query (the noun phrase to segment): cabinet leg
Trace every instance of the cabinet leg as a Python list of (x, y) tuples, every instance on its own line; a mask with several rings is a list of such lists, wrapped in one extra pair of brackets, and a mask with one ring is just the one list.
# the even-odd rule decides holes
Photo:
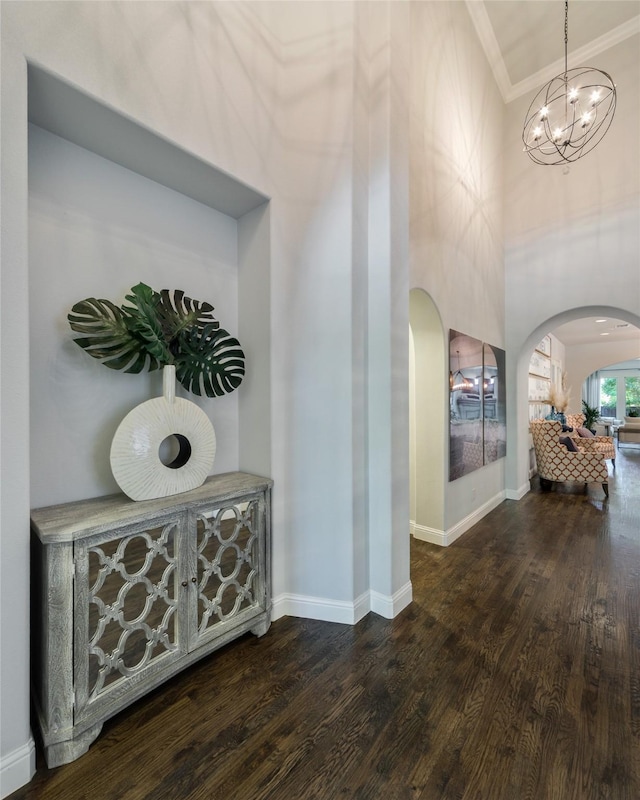
[(45, 745), (45, 756), (48, 768), (54, 768), (73, 761), (85, 753), (99, 734), (102, 728), (102, 722), (73, 737), (73, 739), (48, 745)]
[(270, 617), (267, 617), (250, 629), (251, 633), (258, 637), (264, 636), (268, 630), (271, 622)]

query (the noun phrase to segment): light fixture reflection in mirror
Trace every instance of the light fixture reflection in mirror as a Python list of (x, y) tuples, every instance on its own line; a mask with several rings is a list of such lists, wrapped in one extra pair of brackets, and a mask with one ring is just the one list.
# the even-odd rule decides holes
[(450, 389), (453, 391), (463, 390), (468, 391), (473, 387), (473, 382), (466, 378), (460, 370), (460, 351), (456, 350), (457, 360), (457, 367), (456, 371), (452, 373), (450, 371)]

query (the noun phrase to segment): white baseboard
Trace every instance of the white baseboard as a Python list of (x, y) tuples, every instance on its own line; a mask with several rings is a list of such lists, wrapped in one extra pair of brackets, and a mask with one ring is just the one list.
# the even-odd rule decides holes
[(371, 611), (387, 618), (393, 618), (412, 601), (412, 586), (409, 582), (390, 597), (372, 590), (364, 592), (353, 602), (332, 600), (324, 598), (283, 593), (273, 599), (272, 608), (272, 619), (276, 620), (284, 616), (291, 616), (352, 625), (357, 623)]
[(419, 540), (438, 545), (443, 546), (447, 544), (445, 531), (413, 523), (413, 527), (412, 532), (414, 537)]
[(281, 594), (274, 598), (272, 606), (272, 619), (276, 620), (284, 616), (292, 616), (353, 625), (365, 616), (370, 610), (369, 592), (365, 592), (353, 602), (339, 601), (323, 598), (285, 593)]
[(515, 500), (519, 500), (523, 498), (530, 490), (530, 484), (527, 482), (519, 487), (519, 488), (514, 490), (508, 489), (506, 491), (506, 499)]
[(506, 495), (505, 491), (501, 491), (496, 495), (451, 528), (447, 532), (447, 544), (451, 544), (478, 522), (492, 510), (502, 503), (506, 499)]
[(31, 781), (36, 769), (35, 741), (31, 737), (25, 745), (0, 758), (0, 798), (4, 798)]
[(399, 613), (412, 602), (412, 583), (409, 581), (391, 596), (383, 595), (373, 590), (370, 591), (370, 599), (371, 611), (389, 619), (393, 619)]
[(447, 546), (454, 542), (474, 525), (506, 499), (506, 493), (503, 490), (496, 495), (451, 528), (445, 531), (431, 528), (412, 523), (413, 529), (413, 535), (419, 540), (442, 546)]

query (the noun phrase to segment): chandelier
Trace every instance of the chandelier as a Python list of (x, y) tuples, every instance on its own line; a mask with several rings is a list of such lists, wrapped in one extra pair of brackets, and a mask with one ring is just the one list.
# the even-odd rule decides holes
[(593, 149), (604, 136), (612, 121), (616, 105), (616, 88), (610, 76), (605, 72), (589, 67), (568, 69), (568, 0), (565, 0), (565, 33), (564, 42), (565, 72), (555, 77), (538, 92), (529, 108), (525, 120), (523, 134), (524, 150), (534, 162), (544, 165), (556, 165), (575, 161)]
[(458, 366), (457, 370), (453, 372), (450, 371), (450, 387), (451, 391), (467, 391), (474, 387), (471, 380), (464, 376), (460, 368), (460, 351), (456, 350)]

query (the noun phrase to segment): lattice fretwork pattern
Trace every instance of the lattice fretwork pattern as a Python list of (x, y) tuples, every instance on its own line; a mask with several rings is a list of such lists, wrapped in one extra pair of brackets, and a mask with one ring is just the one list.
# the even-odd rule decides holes
[[(616, 454), (614, 442), (612, 436), (599, 436), (598, 435), (588, 438), (578, 438), (578, 445), (587, 450), (595, 450), (601, 453), (605, 458), (613, 461), (615, 466), (615, 460)], [(586, 417), (582, 414), (566, 414), (567, 424), (574, 428), (574, 436), (576, 436), (575, 430), (584, 427)]]
[(534, 446), (538, 473), (541, 478), (553, 481), (607, 482), (608, 474), (606, 464), (602, 453), (579, 448), (578, 452), (569, 452), (564, 444), (560, 443), (559, 438), (562, 433), (562, 425), (557, 421), (532, 420), (530, 424), (530, 428)]
[(258, 568), (257, 557), (257, 501), (246, 504), (222, 508), (209, 515), (199, 515), (198, 520), (198, 579), (199, 599), (198, 630), (200, 635), (211, 627), (232, 617), (244, 609), (256, 606), (258, 602), (256, 582)]
[(93, 698), (120, 677), (129, 677), (141, 671), (154, 657), (176, 650), (176, 611), (177, 607), (176, 546), (177, 525), (173, 522), (163, 527), (139, 533), (89, 548), (89, 695)]

